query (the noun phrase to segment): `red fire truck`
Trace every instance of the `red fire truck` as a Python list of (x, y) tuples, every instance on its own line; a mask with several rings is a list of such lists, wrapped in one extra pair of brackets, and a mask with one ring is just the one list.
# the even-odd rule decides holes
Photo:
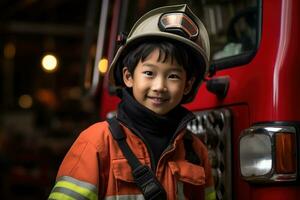
[(99, 73), (98, 68), (110, 63), (116, 50), (118, 33), (128, 31), (135, 21), (147, 11), (159, 6), (181, 3), (187, 3), (205, 24), (209, 33), (211, 46), (211, 65), (209, 75), (200, 88), (195, 100), (185, 106), (195, 113), (196, 119), (188, 125), (188, 128), (205, 142), (208, 148), (215, 179), (215, 186), (218, 199), (235, 200), (295, 200), (300, 198), (299, 172), (299, 156), (300, 94), (299, 90), (300, 82), (299, 54), (300, 50), (300, 1), (296, 0), (225, 0), (179, 1), (171, 0), (162, 2), (150, 0), (135, 1), (131, 0), (102, 0), (101, 13), (94, 69), (87, 68), (91, 78), (86, 84), (90, 89), (90, 94), (98, 94), (100, 101), (100, 117), (104, 119), (113, 115), (119, 100), (109, 86), (106, 74)]

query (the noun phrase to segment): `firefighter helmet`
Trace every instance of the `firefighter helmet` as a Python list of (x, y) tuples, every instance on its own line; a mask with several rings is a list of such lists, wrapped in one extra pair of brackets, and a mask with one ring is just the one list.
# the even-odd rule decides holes
[(165, 6), (152, 10), (141, 17), (134, 25), (123, 44), (118, 50), (113, 60), (109, 69), (109, 81), (112, 86), (119, 87), (123, 85), (123, 80), (119, 80), (122, 76), (116, 73), (121, 73), (124, 66), (122, 66), (122, 61), (124, 57), (135, 45), (148, 40), (165, 39), (169, 41), (173, 41), (178, 42), (185, 46), (191, 53), (191, 57), (194, 68), (195, 66), (196, 75), (193, 87), (190, 93), (186, 95), (182, 103), (190, 102), (194, 97), (200, 84), (208, 70), (210, 53), (209, 37), (204, 26), (200, 20), (189, 8), (185, 3), (181, 5)]

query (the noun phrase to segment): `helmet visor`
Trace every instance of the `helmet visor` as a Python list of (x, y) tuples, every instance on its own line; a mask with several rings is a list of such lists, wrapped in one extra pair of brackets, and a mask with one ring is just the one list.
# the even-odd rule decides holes
[(159, 27), (161, 31), (174, 33), (175, 34), (180, 35), (188, 39), (192, 40), (196, 39), (199, 33), (198, 27), (197, 26), (192, 19), (185, 14), (183, 13), (178, 12), (176, 13), (168, 13), (161, 15), (161, 16), (159, 20)]

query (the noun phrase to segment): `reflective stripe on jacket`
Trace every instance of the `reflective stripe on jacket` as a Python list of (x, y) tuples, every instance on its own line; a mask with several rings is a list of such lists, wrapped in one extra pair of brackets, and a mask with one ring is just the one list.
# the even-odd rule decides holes
[[(58, 171), (56, 183), (48, 199), (75, 199), (94, 200), (99, 199), (116, 200), (143, 200), (144, 198), (133, 180), (130, 167), (118, 145), (111, 135), (107, 122), (101, 122), (93, 125), (81, 133), (66, 155)], [(156, 172), (156, 176), (165, 189), (169, 200), (182, 199), (199, 199), (212, 200), (216, 199), (213, 184), (213, 179), (206, 149), (202, 142), (195, 136), (193, 136), (193, 148), (195, 152), (201, 160), (201, 166), (193, 164), (185, 160), (185, 150), (183, 142), (183, 137), (186, 131), (184, 130), (177, 135), (173, 142), (162, 155), (157, 165)], [(126, 141), (141, 163), (150, 166), (150, 159), (145, 143), (127, 128), (123, 126), (124, 132), (127, 137)]]

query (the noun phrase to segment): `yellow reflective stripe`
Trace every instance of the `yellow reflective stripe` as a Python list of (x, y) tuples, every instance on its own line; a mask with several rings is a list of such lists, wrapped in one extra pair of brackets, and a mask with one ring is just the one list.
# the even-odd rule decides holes
[(87, 198), (90, 200), (97, 200), (97, 194), (94, 192), (90, 190), (79, 186), (73, 183), (65, 181), (58, 181), (55, 186), (54, 188), (58, 188), (58, 187), (70, 189), (70, 190), (74, 191)]
[(205, 200), (216, 200), (216, 193), (214, 187), (208, 187), (210, 188), (206, 188), (205, 191)]
[(60, 181), (65, 181), (73, 183), (83, 188), (89, 189), (89, 190), (94, 192), (97, 193), (98, 193), (97, 190), (96, 186), (90, 183), (82, 181), (79, 180), (69, 176), (63, 176), (59, 178), (58, 177), (57, 182)]
[(77, 200), (89, 200), (89, 199), (74, 191), (66, 188), (59, 187), (55, 187), (52, 191), (52, 193), (61, 193), (65, 195), (69, 196)]
[(61, 200), (76, 200), (76, 199), (69, 196), (65, 194), (56, 192), (52, 192), (49, 197), (48, 199), (50, 200), (54, 200), (58, 199)]

